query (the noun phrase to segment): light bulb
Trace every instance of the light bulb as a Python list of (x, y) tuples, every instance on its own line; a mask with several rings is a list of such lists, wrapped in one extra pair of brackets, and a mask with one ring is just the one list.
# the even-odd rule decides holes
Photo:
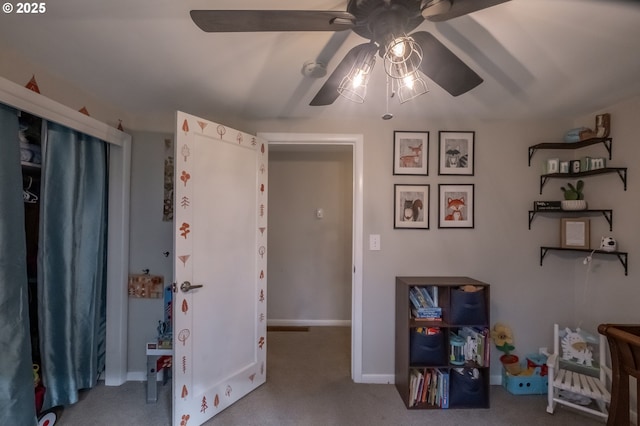
[(405, 52), (405, 42), (400, 39), (396, 39), (394, 46), (393, 44), (392, 53), (397, 57), (403, 57)]
[(404, 77), (404, 83), (407, 88), (412, 89), (413, 89), (414, 84), (414, 80), (413, 75), (409, 75), (409, 76)]
[(358, 70), (357, 74), (356, 75), (353, 80), (352, 84), (353, 88), (355, 88), (360, 87), (364, 79), (364, 73), (362, 70)]

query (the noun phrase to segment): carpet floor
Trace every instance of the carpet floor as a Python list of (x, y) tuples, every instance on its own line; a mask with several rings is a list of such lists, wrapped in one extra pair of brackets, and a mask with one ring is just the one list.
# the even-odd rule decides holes
[[(603, 425), (602, 421), (564, 407), (558, 407), (553, 415), (546, 413), (546, 395), (512, 395), (500, 386), (490, 386), (490, 409), (458, 410), (407, 410), (393, 384), (355, 384), (350, 377), (350, 329), (346, 327), (311, 327), (307, 332), (273, 331), (268, 332), (267, 382), (205, 424), (209, 426), (347, 426), (355, 425), (380, 426), (398, 425), (481, 426), (551, 425), (574, 426)], [(139, 426), (171, 426), (171, 384), (158, 384), (159, 396), (157, 404), (146, 404), (145, 382), (128, 382), (118, 387), (107, 387), (102, 384), (82, 394), (81, 401), (62, 410), (56, 425), (69, 426)]]

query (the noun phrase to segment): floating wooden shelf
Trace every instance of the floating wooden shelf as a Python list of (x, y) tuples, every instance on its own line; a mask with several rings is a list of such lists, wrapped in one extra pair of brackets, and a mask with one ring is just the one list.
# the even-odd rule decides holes
[(531, 229), (531, 225), (534, 218), (536, 214), (556, 214), (571, 215), (572, 217), (577, 215), (586, 213), (589, 214), (601, 213), (607, 221), (609, 225), (609, 231), (612, 231), (612, 209), (587, 209), (585, 210), (529, 210), (529, 230)]
[(625, 275), (628, 275), (628, 253), (626, 252), (615, 251), (611, 252), (601, 250), (569, 248), (556, 247), (544, 246), (540, 246), (540, 265), (543, 266), (543, 260), (546, 255), (550, 250), (555, 251), (569, 251), (580, 252), (595, 253), (607, 255), (612, 255), (617, 256), (619, 260), (624, 267)]
[(573, 150), (596, 144), (602, 143), (608, 151), (609, 159), (610, 161), (612, 158), (612, 138), (594, 138), (578, 142), (554, 142), (540, 143), (529, 147), (528, 154), (529, 166), (531, 166), (531, 159), (536, 151), (542, 149), (562, 149), (566, 150), (570, 149)]

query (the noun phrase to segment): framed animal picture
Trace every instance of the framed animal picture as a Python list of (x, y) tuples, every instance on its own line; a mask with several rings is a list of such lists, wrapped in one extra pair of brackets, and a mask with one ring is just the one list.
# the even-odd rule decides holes
[(394, 136), (393, 175), (419, 175), (428, 176), (429, 131), (418, 131), (414, 132), (402, 131), (394, 131)]
[(474, 228), (474, 184), (439, 184), (439, 219), (438, 228)]
[(395, 200), (394, 205), (394, 229), (429, 229), (429, 201), (430, 185), (408, 184), (395, 184), (394, 187)]
[(438, 175), (474, 175), (474, 146), (475, 132), (471, 131), (439, 131), (439, 166)]

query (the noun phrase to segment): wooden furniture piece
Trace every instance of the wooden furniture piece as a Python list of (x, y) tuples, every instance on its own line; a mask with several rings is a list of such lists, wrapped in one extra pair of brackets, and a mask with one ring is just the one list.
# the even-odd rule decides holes
[[(490, 346), (488, 338), (489, 327), (490, 285), (468, 277), (442, 276), (428, 276), (424, 277), (396, 277), (395, 385), (407, 409), (467, 408), (489, 408), (489, 353)], [(441, 308), (441, 320), (431, 320), (416, 318), (410, 298), (410, 290), (414, 287), (425, 287), (436, 291), (437, 306)], [(447, 378), (441, 394), (447, 399), (443, 402), (429, 402), (428, 397), (430, 389), (424, 386), (435, 376)], [(460, 336), (466, 332), (477, 333), (479, 345), (473, 344), (472, 349), (465, 346), (466, 359), (457, 358), (460, 341)], [(460, 287), (469, 285), (477, 287), (478, 291), (471, 293), (462, 291)], [(415, 375), (423, 377), (422, 387), (415, 385)], [(423, 335), (417, 332), (421, 329), (428, 329), (433, 334)], [(416, 396), (416, 387), (420, 388), (422, 398)]]
[[(611, 354), (612, 372), (613, 372), (610, 411), (607, 425), (611, 426), (618, 425), (630, 425), (630, 407), (629, 376), (636, 378), (636, 407), (640, 407), (640, 325), (622, 324), (600, 324), (597, 331), (607, 338)], [(635, 424), (640, 420), (637, 417)]]
[[(606, 364), (606, 339), (601, 335), (596, 343), (581, 338), (579, 330), (560, 329), (559, 324), (554, 324), (554, 350), (547, 360), (549, 378), (548, 383), (548, 401), (547, 412), (553, 414), (557, 403), (606, 419), (608, 415), (607, 407), (611, 401), (610, 389), (612, 372)], [(592, 399), (598, 409), (589, 406)]]

